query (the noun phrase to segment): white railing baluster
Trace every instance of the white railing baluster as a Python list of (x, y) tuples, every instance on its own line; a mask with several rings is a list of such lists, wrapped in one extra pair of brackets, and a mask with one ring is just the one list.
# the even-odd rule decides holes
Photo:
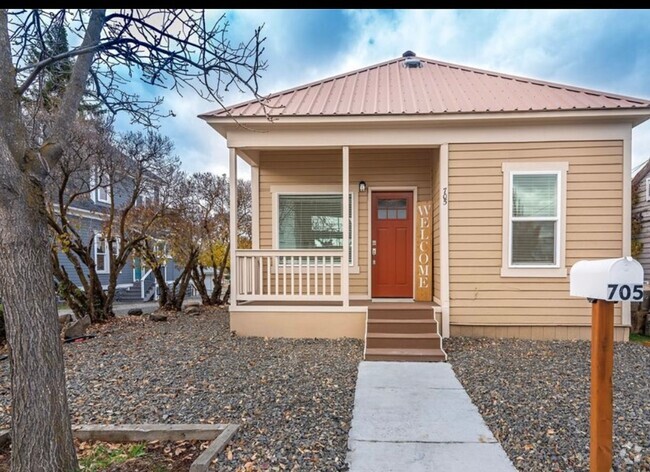
[(287, 260), (286, 256), (284, 257), (283, 258), (283, 295), (286, 295), (286, 283), (287, 269), (286, 271), (287, 264)]
[(275, 259), (274, 275), (275, 283), (275, 291), (274, 295), (277, 296), (279, 295), (279, 272), (278, 274), (279, 268), (279, 257), (276, 256)]
[(266, 258), (267, 270), (267, 295), (271, 295), (271, 270), (270, 272), (271, 266), (271, 260), (273, 259), (267, 256)]
[(244, 295), (248, 295), (248, 257), (244, 257), (244, 269), (242, 273), (242, 277), (244, 277), (244, 283), (242, 284), (244, 287)]
[(235, 269), (236, 296), (243, 301), (316, 301), (341, 300), (341, 296), (335, 287), (338, 270), (335, 264), (335, 260), (341, 258), (342, 251), (330, 250), (242, 250), (237, 251), (233, 265)]
[(307, 262), (307, 276), (306, 280), (307, 288), (307, 294), (309, 297), (311, 289), (310, 288), (310, 258), (308, 257), (306, 258)]

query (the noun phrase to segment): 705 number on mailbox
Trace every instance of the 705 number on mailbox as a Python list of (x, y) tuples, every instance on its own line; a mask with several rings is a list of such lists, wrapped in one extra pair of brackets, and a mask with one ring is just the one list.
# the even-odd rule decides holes
[(643, 301), (643, 285), (617, 284), (608, 284), (608, 301)]

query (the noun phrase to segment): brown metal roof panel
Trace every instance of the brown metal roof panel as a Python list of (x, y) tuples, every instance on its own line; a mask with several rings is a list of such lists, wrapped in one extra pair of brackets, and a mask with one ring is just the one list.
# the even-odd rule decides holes
[[(531, 79), (503, 74), (421, 58), (423, 68), (404, 68), (402, 57), (369, 67), (291, 89), (271, 95), (268, 102), (271, 106), (285, 105), (279, 108), (268, 108), (270, 115), (288, 115), (303, 116), (317, 114), (327, 115), (451, 113), (494, 111), (558, 110), (650, 107), (650, 101)], [(264, 108), (256, 100), (235, 105), (228, 110), (235, 116), (264, 116)], [(227, 116), (227, 111), (219, 109), (205, 114), (215, 116)]]

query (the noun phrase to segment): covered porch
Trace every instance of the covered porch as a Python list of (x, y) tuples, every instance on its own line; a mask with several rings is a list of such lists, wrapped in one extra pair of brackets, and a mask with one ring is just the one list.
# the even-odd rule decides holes
[[(232, 267), (231, 272), (231, 313), (275, 313), (276, 323), (285, 314), (284, 322), (294, 323), (297, 315), (317, 319), (317, 314), (328, 314), (327, 323), (346, 323), (331, 316), (337, 313), (349, 315), (346, 322), (358, 316), (363, 335), (369, 310), (378, 305), (396, 308), (427, 307), (440, 323), (442, 334), (446, 333), (441, 296), (441, 210), (443, 194), (440, 184), (443, 150), (439, 147), (341, 147), (335, 148), (264, 148), (230, 149), (231, 196), (235, 194), (238, 158), (251, 165), (252, 193), (252, 249), (236, 248), (236, 238), (231, 238)], [(235, 196), (231, 201), (231, 234), (238, 234)]]

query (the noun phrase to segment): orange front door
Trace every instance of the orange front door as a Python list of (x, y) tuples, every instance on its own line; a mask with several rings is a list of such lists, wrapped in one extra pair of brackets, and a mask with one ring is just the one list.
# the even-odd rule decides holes
[(372, 192), (372, 228), (371, 251), (372, 277), (372, 298), (384, 297), (389, 298), (413, 298), (413, 192)]

